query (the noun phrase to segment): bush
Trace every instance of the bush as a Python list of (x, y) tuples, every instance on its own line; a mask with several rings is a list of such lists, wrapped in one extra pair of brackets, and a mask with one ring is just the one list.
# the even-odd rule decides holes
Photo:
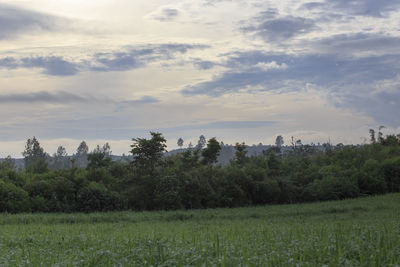
[(306, 200), (312, 201), (317, 200), (337, 200), (341, 199), (357, 197), (359, 193), (359, 190), (356, 183), (355, 179), (349, 178), (339, 178), (331, 176), (327, 176), (320, 180), (316, 180), (305, 188), (305, 194)]
[(18, 213), (23, 212), (30, 212), (30, 205), (29, 196), (27, 192), (11, 183), (6, 183), (2, 180), (0, 180), (0, 212)]
[(120, 199), (118, 194), (115, 192), (108, 191), (104, 185), (93, 182), (79, 190), (77, 197), (77, 210), (85, 212), (103, 211), (107, 211), (120, 210), (122, 207), (122, 203)]
[(386, 181), (389, 192), (400, 192), (400, 157), (395, 157), (397, 158), (387, 159), (383, 161), (382, 165), (385, 181)]
[(157, 182), (154, 195), (156, 196), (154, 200), (156, 209), (173, 210), (184, 208), (181, 199), (181, 186), (179, 181), (176, 177), (172, 176), (165, 176), (158, 179), (157, 178)]

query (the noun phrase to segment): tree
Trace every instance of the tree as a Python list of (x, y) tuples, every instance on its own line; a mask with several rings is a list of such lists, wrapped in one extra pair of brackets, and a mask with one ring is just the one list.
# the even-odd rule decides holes
[(215, 137), (212, 138), (208, 140), (207, 146), (202, 152), (203, 160), (202, 158), (202, 163), (207, 164), (205, 165), (210, 165), (216, 162), (221, 149), (221, 147), (219, 143), (216, 139)]
[(133, 143), (131, 146), (132, 148), (130, 152), (133, 154), (133, 159), (132, 163), (139, 168), (143, 168), (153, 170), (155, 166), (160, 160), (162, 157), (166, 147), (166, 140), (161, 133), (151, 132), (151, 139), (140, 138), (136, 138), (132, 139)]
[(240, 145), (240, 143), (236, 143), (235, 148), (235, 161), (239, 166), (243, 166), (246, 161), (247, 157), (246, 156), (247, 152), (245, 143), (243, 141)]
[(302, 147), (303, 145), (301, 139), (297, 139), (299, 140), (296, 140), (296, 147)]
[(201, 149), (205, 146), (206, 142), (206, 139), (204, 135), (201, 135), (199, 138), (198, 143), (196, 147), (197, 149)]
[(279, 134), (276, 138), (275, 145), (276, 143), (276, 146), (280, 148), (284, 143), (283, 137), (280, 135)]
[(10, 156), (8, 156), (0, 162), (0, 170), (5, 169), (11, 170), (15, 169), (15, 160)]
[(181, 138), (180, 137), (177, 141), (177, 146), (178, 144), (179, 148), (183, 148), (182, 147), (184, 143), (184, 140)]
[(89, 153), (87, 157), (88, 163), (87, 168), (90, 169), (94, 169), (98, 168), (107, 167), (111, 164), (111, 158), (104, 152), (91, 152), (93, 153)]
[(369, 129), (370, 137), (370, 139), (371, 143), (375, 143), (376, 141), (375, 134), (375, 130), (373, 129)]
[(86, 156), (89, 150), (89, 149), (85, 141), (82, 141), (79, 146), (78, 146), (76, 155), (79, 157), (84, 156)]
[(72, 166), (75, 166), (75, 163), (77, 167), (85, 168), (87, 165), (87, 157), (89, 150), (89, 149), (86, 142), (84, 141), (82, 141), (79, 145), (76, 152), (75, 157), (72, 159), (71, 160)]
[(97, 145), (95, 149), (91, 152), (94, 153), (103, 153), (108, 156), (112, 155), (111, 154), (111, 148), (108, 142), (106, 143), (101, 147), (99, 146), (101, 145)]
[(378, 139), (380, 143), (382, 143), (384, 139), (383, 136), (382, 129), (387, 128), (384, 126), (380, 126), (378, 130), (379, 130), (378, 133)]
[(94, 169), (98, 168), (107, 167), (111, 164), (112, 160), (110, 156), (111, 156), (111, 149), (109, 143), (105, 143), (101, 148), (98, 144), (95, 149), (90, 153), (87, 156), (88, 163), (87, 166), (88, 169)]
[(56, 153), (53, 155), (54, 161), (52, 164), (52, 168), (56, 169), (60, 169), (66, 167), (69, 162), (69, 161), (64, 158), (68, 155), (67, 154), (66, 149), (62, 146), (60, 145), (57, 149)]
[(33, 139), (28, 139), (25, 148), (24, 152), (21, 153), (24, 157), (25, 164), (25, 168), (35, 172), (43, 172), (47, 171), (46, 154), (40, 144), (36, 137), (31, 138)]
[(62, 146), (60, 146), (57, 148), (56, 157), (61, 157), (59, 158), (67, 156), (67, 154), (66, 149)]

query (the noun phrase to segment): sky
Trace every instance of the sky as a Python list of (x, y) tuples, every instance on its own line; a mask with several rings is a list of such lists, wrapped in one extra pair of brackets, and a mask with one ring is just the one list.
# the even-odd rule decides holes
[(191, 142), (196, 145), (199, 136), (214, 137), (227, 144), (239, 142), (273, 144), (277, 135), (283, 135), (285, 143), (289, 143), (291, 135), (305, 143), (325, 142), (351, 144), (365, 143), (369, 129), (383, 125), (385, 134), (400, 133), (400, 0), (280, 0), (134, 0), (0, 0), (0, 157), (11, 156), (20, 158), (27, 139), (36, 136), (47, 153), (53, 154), (59, 145), (65, 146), (69, 155), (73, 154), (81, 141), (85, 140), (91, 149), (106, 142), (110, 143), (113, 154), (129, 153), (132, 138), (149, 138), (149, 131), (162, 132), (168, 141), (168, 149), (174, 149), (178, 138), (183, 138), (185, 147)]

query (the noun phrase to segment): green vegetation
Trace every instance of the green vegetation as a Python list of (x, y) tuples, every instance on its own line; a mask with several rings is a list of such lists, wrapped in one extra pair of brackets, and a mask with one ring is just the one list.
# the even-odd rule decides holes
[(264, 206), (228, 209), (213, 209), (190, 211), (129, 212), (54, 214), (0, 214), (0, 266), (205, 266), (296, 266), (396, 266), (400, 265), (400, 194), (389, 194), (384, 196), (360, 198), (351, 200), (301, 204)]
[[(300, 140), (293, 140), (290, 149), (283, 150), (282, 139), (277, 140), (277, 144), (258, 156), (248, 157), (245, 144), (236, 144), (235, 156), (228, 165), (221, 166), (216, 163), (222, 145), (214, 138), (207, 140), (202, 135), (196, 147), (183, 150), (174, 155), (165, 156), (165, 138), (159, 133), (151, 133), (151, 139), (135, 138), (131, 147), (132, 158), (125, 162), (111, 161), (110, 145), (99, 146), (89, 154), (86, 143), (82, 142), (77, 151), (77, 157), (71, 158), (71, 166), (66, 167), (62, 160), (65, 156), (65, 149), (61, 146), (57, 151), (53, 166), (49, 166), (44, 152), (36, 138), (28, 139), (25, 152), (26, 170), (14, 170), (10, 158), (0, 163), (0, 212), (16, 213), (23, 212), (85, 212), (131, 210), (169, 210), (248, 206), (271, 204), (283, 204), (345, 199), (371, 195), (400, 192), (400, 136), (383, 136), (380, 132), (377, 139), (371, 138), (372, 143), (360, 146), (325, 145), (323, 151), (309, 145), (302, 145)], [(79, 167), (78, 163), (87, 161), (86, 168)]]

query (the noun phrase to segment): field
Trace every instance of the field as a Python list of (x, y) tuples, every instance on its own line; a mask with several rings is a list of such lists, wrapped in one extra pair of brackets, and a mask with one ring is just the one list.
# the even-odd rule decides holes
[(307, 204), (265, 206), (244, 208), (161, 212), (128, 212), (77, 214), (0, 214), (0, 266), (189, 266), (366, 266), (400, 266), (400, 194), (390, 194), (383, 196)]

